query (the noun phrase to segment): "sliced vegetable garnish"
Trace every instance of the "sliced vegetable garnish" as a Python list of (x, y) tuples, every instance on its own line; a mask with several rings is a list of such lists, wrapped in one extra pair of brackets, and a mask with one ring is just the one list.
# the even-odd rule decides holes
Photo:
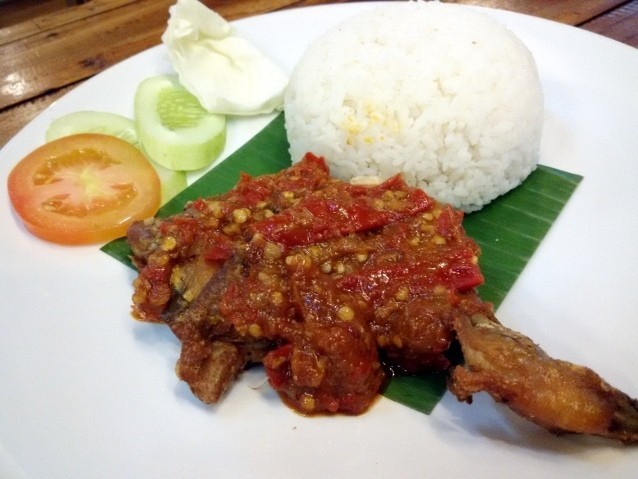
[(149, 161), (155, 170), (160, 180), (161, 188), (161, 203), (164, 204), (170, 200), (187, 187), (187, 179), (185, 171), (171, 170), (163, 167), (152, 161)]
[(152, 216), (160, 206), (160, 182), (155, 170), (141, 152), (130, 144), (113, 136), (98, 134), (79, 134), (61, 138), (45, 144), (29, 154), (14, 167), (8, 178), (8, 189), (11, 203), (28, 230), (42, 239), (63, 244), (84, 244), (108, 241), (123, 235), (132, 222)]
[[(99, 133), (114, 136), (126, 141), (142, 151), (142, 146), (139, 140), (134, 121), (121, 115), (108, 112), (92, 111), (80, 111), (70, 113), (54, 120), (49, 127), (46, 133), (46, 142), (70, 135), (82, 133)], [(151, 162), (161, 181), (161, 203), (164, 204), (187, 186), (186, 174), (182, 171), (170, 170), (159, 165), (155, 162)]]
[(100, 133), (115, 136), (141, 149), (141, 147), (135, 127), (135, 123), (130, 119), (120, 115), (108, 112), (92, 111), (79, 111), (70, 113), (55, 119), (49, 126), (46, 132), (46, 141), (48, 142), (63, 137), (75, 134), (84, 133)]
[[(541, 165), (516, 189), (497, 199), (481, 210), (466, 216), (464, 223), (467, 232), (480, 246), (483, 252), (480, 263), (486, 281), (480, 292), (482, 298), (498, 306), (512, 286), (583, 177)], [(283, 114), (279, 114), (263, 131), (161, 208), (157, 215), (164, 217), (181, 211), (187, 201), (222, 193), (233, 187), (243, 172), (256, 176), (276, 172), (290, 165)], [(383, 394), (389, 398), (421, 412), (430, 413), (436, 405), (445, 391), (445, 378), (439, 374), (418, 376), (397, 376), (392, 378)], [(103, 251), (130, 266), (130, 250), (125, 239), (121, 238), (103, 246)]]
[(197, 0), (181, 0), (169, 9), (169, 19), (162, 40), (173, 69), (178, 73), (180, 81), (186, 88), (197, 97), (203, 107), (210, 112), (232, 115), (253, 115), (271, 112), (282, 106), (285, 88), (288, 82), (287, 75), (255, 46), (246, 39), (237, 34), (229, 22)]
[(215, 160), (224, 148), (226, 135), (226, 118), (222, 115), (211, 114), (202, 108), (198, 100), (179, 83), (176, 76), (162, 75), (146, 79), (138, 87), (135, 97), (135, 122), (137, 131), (144, 150), (151, 160), (168, 169), (189, 171), (203, 168)]

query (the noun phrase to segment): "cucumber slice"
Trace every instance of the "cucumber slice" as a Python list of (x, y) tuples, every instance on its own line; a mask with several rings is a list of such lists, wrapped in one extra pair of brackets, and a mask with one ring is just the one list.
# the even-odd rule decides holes
[(152, 161), (148, 161), (151, 163), (159, 177), (161, 186), (161, 201), (162, 205), (167, 202), (187, 187), (187, 176), (184, 171), (176, 170), (171, 170), (163, 167)]
[(94, 111), (79, 111), (65, 115), (54, 120), (49, 126), (46, 132), (46, 141), (49, 142), (55, 139), (62, 137), (80, 133), (100, 133), (115, 136), (128, 142), (141, 149), (141, 144), (139, 141), (134, 122), (128, 118), (114, 113)]
[(135, 120), (137, 131), (145, 152), (155, 162), (169, 169), (182, 170), (198, 170), (208, 165), (216, 159), (224, 148), (226, 137), (226, 116), (209, 113), (201, 107), (199, 101), (180, 84), (176, 76), (170, 75), (161, 75), (146, 79), (138, 87), (135, 97)]
[[(142, 145), (139, 140), (134, 122), (130, 119), (114, 113), (94, 111), (80, 111), (67, 114), (54, 120), (46, 131), (45, 138), (47, 142), (66, 136), (82, 133), (100, 133), (115, 136), (128, 142), (143, 151)], [(161, 200), (163, 204), (187, 187), (186, 173), (182, 171), (170, 170), (150, 161), (159, 176), (161, 184)]]

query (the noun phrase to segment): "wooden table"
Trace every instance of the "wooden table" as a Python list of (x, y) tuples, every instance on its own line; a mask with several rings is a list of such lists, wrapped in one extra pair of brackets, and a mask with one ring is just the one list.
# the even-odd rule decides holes
[[(91, 76), (120, 61), (158, 43), (166, 25), (168, 9), (176, 0), (89, 0), (82, 4), (1, 29), (0, 38), (0, 147), (49, 104)], [(453, 3), (479, 5), (515, 11), (558, 21), (604, 35), (638, 48), (638, 0), (449, 0)], [(345, 3), (349, 0), (203, 0), (207, 5), (229, 20), (289, 8), (320, 4)]]

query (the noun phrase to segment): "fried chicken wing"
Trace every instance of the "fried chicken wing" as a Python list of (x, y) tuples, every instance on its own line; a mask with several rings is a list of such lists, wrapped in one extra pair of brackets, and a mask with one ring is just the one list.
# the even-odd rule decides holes
[(628, 442), (638, 441), (638, 402), (611, 386), (590, 369), (550, 357), (528, 337), (505, 327), (487, 313), (478, 312), (471, 314), (460, 314), (454, 321), (454, 327), (463, 352), (465, 366), (458, 366), (453, 370), (449, 385), (451, 391), (460, 400), (471, 402), (471, 395), (483, 391), (489, 393), (496, 401), (504, 403), (521, 416), (555, 433), (577, 433), (601, 436)]

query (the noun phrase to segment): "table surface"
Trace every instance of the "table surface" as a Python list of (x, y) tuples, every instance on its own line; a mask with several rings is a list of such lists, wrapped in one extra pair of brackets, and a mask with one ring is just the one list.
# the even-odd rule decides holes
[[(168, 9), (176, 0), (89, 0), (84, 3), (0, 29), (0, 55), (1, 61), (0, 84), (0, 148), (6, 144), (18, 131), (55, 100), (82, 82), (110, 66), (159, 43), (168, 18)], [(449, 0), (449, 2), (498, 8), (536, 16), (575, 26), (613, 39), (638, 48), (638, 0)], [(229, 20), (290, 8), (321, 4), (348, 3), (348, 0), (202, 0), (205, 4)]]

